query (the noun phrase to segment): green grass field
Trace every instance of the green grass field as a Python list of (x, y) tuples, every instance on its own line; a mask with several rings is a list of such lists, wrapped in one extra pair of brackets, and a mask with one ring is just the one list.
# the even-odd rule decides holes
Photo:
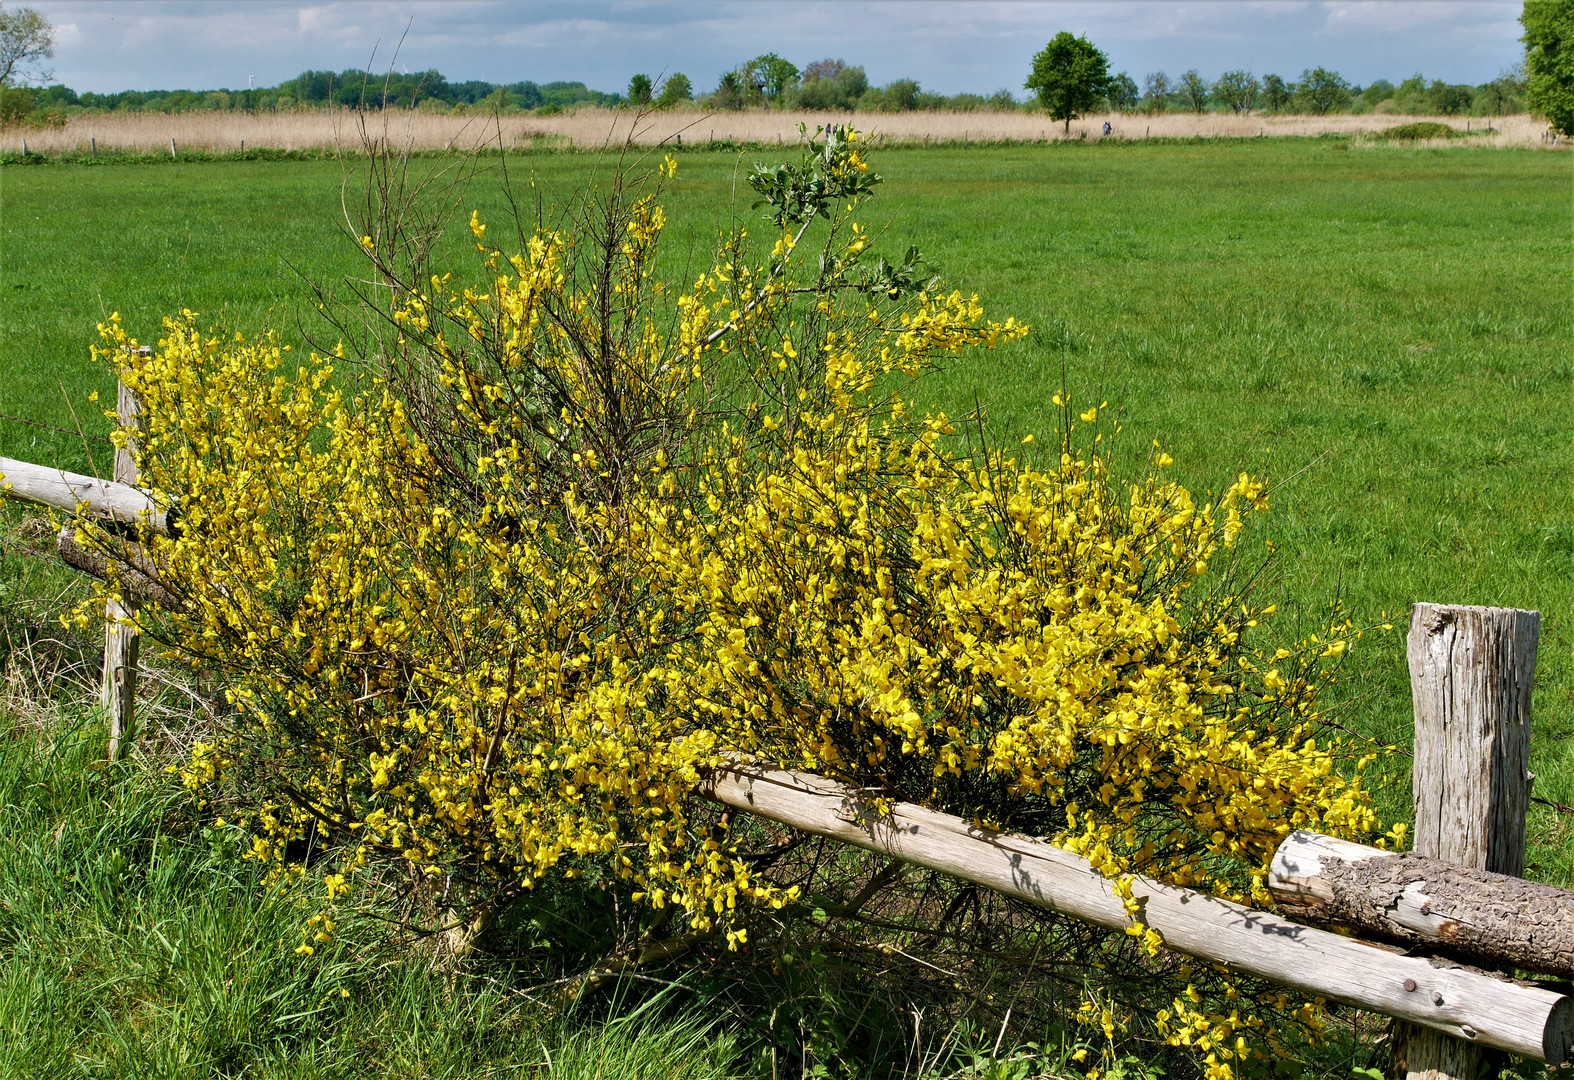
[[(1260, 594), (1282, 606), (1271, 635), (1312, 630), (1337, 598), (1359, 619), (1376, 621), (1417, 601), (1532, 607), (1543, 612), (1532, 755), (1539, 796), (1574, 804), (1574, 312), (1569, 204), (1574, 159), (1562, 154), (1474, 149), (1352, 148), (1348, 141), (1280, 139), (1199, 143), (888, 150), (873, 163), (888, 180), (865, 223), (885, 232), (876, 248), (896, 255), (913, 242), (959, 287), (978, 292), (992, 315), (1014, 315), (1036, 327), (1027, 341), (958, 361), (920, 390), (927, 404), (961, 414), (982, 403), (1000, 440), (1053, 431), (1051, 396), (1063, 377), (1080, 404), (1106, 399), (1124, 411), (1123, 452), (1133, 461), (1160, 439), (1194, 488), (1216, 488), (1241, 468), (1288, 478), (1252, 534), (1277, 546)], [(86, 394), (113, 384), (87, 357), (96, 322), (118, 309), (134, 333), (151, 341), (160, 316), (186, 306), (247, 331), (271, 324), (295, 341), (325, 330), (305, 300), (300, 278), (341, 283), (357, 266), (339, 211), (344, 172), (333, 162), (218, 162), (139, 165), (6, 167), (0, 177), (0, 413), (50, 427), (0, 418), (0, 454), (75, 468), (106, 467), (107, 446), (53, 429), (107, 430)], [(769, 155), (682, 154), (664, 257), (671, 274), (692, 281), (730, 215), (756, 220), (740, 171)], [(1339, 717), (1354, 730), (1405, 744), (1411, 715), (1401, 630), (1366, 637), (1347, 660)], [(1574, 879), (1567, 814), (1540, 803), (1531, 812), (1530, 875), (1562, 884)], [(513, 158), (512, 176), (550, 194), (570, 195), (598, 162), (586, 154)], [(494, 160), (459, 203), (501, 226), (504, 207)], [(1407, 763), (1394, 764), (1384, 798), (1390, 812), (1408, 816)], [(457, 213), (448, 241), (456, 260), (474, 252)]]

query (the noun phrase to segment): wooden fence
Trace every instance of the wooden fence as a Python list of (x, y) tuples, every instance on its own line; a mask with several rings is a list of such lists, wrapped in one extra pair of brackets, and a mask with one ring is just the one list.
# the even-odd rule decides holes
[[(1415, 717), (1415, 851), (1396, 854), (1302, 831), (1288, 836), (1273, 861), (1269, 887), (1289, 918), (1140, 877), (1132, 885), (1143, 921), (1177, 952), (1396, 1019), (1395, 1076), (1475, 1080), (1491, 1048), (1554, 1065), (1565, 1062), (1574, 1043), (1574, 1002), (1565, 983), (1512, 977), (1516, 969), (1574, 979), (1574, 892), (1523, 881), (1525, 822), (1533, 776), (1529, 773), (1530, 697), (1540, 623), (1536, 611), (1420, 604), (1412, 612), (1408, 649)], [(699, 792), (709, 799), (801, 830), (899, 858), (1110, 929), (1125, 929), (1132, 919), (1109, 881), (1083, 858), (1036, 838), (982, 829), (960, 818), (904, 803), (877, 813), (864, 793), (824, 778), (738, 758), (709, 776)], [(113, 482), (0, 458), (0, 493), (96, 518), (166, 532), (178, 526), (174, 511), (138, 489), (131, 454), (117, 455)], [(109, 605), (103, 688), (113, 756), (132, 730), (137, 658), (136, 632), (122, 621), (135, 610)], [(131, 548), (127, 593), (157, 599), (156, 571)], [(104, 558), (83, 550), (68, 527), (60, 535), (62, 558), (102, 577)], [(124, 427), (132, 428), (136, 405), (122, 389), (119, 405)], [(1313, 922), (1357, 933), (1359, 938), (1308, 925)]]

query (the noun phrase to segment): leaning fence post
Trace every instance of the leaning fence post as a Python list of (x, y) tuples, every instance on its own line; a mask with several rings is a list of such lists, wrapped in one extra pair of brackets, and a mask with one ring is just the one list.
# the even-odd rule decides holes
[[(1408, 635), (1408, 656), (1415, 715), (1413, 782), (1416, 853), (1460, 866), (1518, 876), (1524, 872), (1525, 822), (1532, 776), (1528, 770), (1531, 694), (1540, 621), (1538, 612), (1507, 608), (1450, 606), (1421, 603), (1414, 605)], [(1475, 1080), (1484, 1051), (1470, 1042), (1401, 1022), (1395, 1022), (1393, 1076), (1410, 1080)]]
[[(130, 739), (133, 727), (140, 645), (137, 629), (125, 621), (136, 615), (135, 602), (127, 590), (120, 599), (110, 598), (106, 603), (106, 620), (102, 696), (109, 722), (109, 759), (118, 760), (124, 742)], [(120, 427), (127, 432), (126, 444), (116, 448), (112, 477), (114, 481), (135, 486), (139, 478), (134, 456), (136, 447), (131, 432), (136, 429), (139, 406), (133, 393), (122, 381), (117, 386), (117, 414)]]

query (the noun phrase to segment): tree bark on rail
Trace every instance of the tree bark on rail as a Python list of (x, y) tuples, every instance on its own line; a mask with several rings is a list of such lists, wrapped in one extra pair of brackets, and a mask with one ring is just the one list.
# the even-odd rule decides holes
[(1310, 923), (1342, 926), (1408, 946), (1433, 945), (1498, 970), (1524, 969), (1574, 981), (1574, 892), (1508, 875), (1460, 867), (1411, 852), (1398, 854), (1310, 832), (1296, 831), (1278, 848), (1267, 882), (1285, 914)]
[[(1145, 924), (1162, 934), (1167, 948), (1318, 996), (1393, 1016), (1473, 1044), (1494, 1047), (1549, 1064), (1564, 1061), (1574, 1037), (1574, 1000), (1552, 990), (1394, 952), (1194, 891), (1139, 877), (1132, 884)], [(1118, 931), (1132, 922), (1108, 880), (1083, 858), (1038, 839), (979, 828), (960, 818), (901, 802), (883, 814), (855, 789), (812, 775), (738, 761), (711, 774), (699, 790), (710, 799), (807, 832), (886, 854)]]
[(112, 561), (119, 575), (120, 584), (138, 603), (149, 602), (170, 611), (180, 611), (184, 603), (165, 583), (157, 568), (138, 546), (128, 541), (116, 540), (116, 551), (113, 559), (95, 547), (87, 547), (81, 541), (74, 526), (64, 525), (57, 537), (57, 551), (62, 561), (76, 570), (101, 579), (108, 579)]

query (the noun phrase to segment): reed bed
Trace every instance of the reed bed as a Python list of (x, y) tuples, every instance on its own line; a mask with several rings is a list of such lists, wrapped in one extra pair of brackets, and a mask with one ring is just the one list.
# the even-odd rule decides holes
[(490, 145), (516, 149), (591, 148), (630, 141), (642, 145), (692, 145), (716, 142), (761, 144), (794, 142), (800, 122), (810, 127), (850, 121), (890, 143), (1009, 142), (1098, 139), (1107, 120), (1118, 139), (1371, 134), (1404, 122), (1433, 118), (1462, 132), (1492, 126), (1496, 133), (1471, 142), (1484, 146), (1548, 146), (1545, 123), (1525, 115), (1495, 118), (1402, 117), (1390, 114), (1291, 116), (1211, 114), (1094, 114), (1073, 122), (1068, 130), (1043, 115), (1021, 112), (955, 112), (863, 113), (763, 111), (707, 113), (688, 109), (637, 116), (630, 111), (583, 107), (554, 116), (427, 113), (405, 109), (366, 114), (343, 109), (278, 113), (200, 112), (177, 114), (106, 114), (73, 116), (63, 129), (0, 132), (0, 152), (28, 150), (47, 154), (142, 153), (192, 151), (229, 154), (246, 150), (322, 151), (357, 150), (370, 138), (418, 150), (470, 150)]

